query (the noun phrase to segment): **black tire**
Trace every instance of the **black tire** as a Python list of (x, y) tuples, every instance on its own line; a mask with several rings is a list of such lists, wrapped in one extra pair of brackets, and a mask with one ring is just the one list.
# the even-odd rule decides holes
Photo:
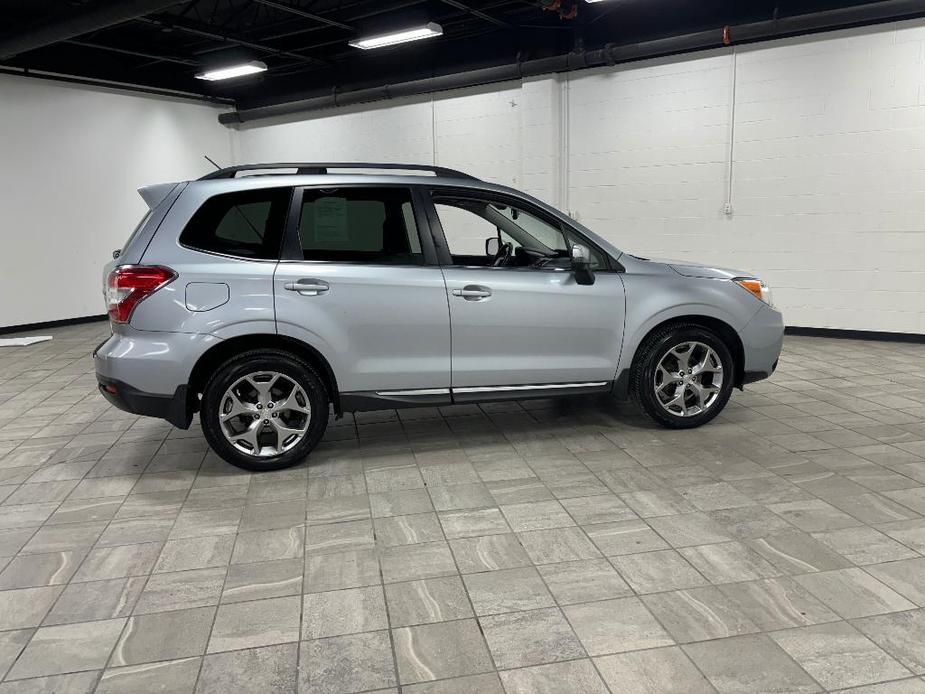
[[(685, 429), (698, 427), (710, 421), (720, 413), (728, 402), (733, 386), (735, 367), (732, 355), (728, 347), (715, 333), (698, 325), (679, 323), (666, 326), (649, 336), (639, 348), (631, 373), (631, 388), (633, 397), (649, 417), (661, 425), (676, 429)], [(719, 392), (704, 412), (683, 416), (670, 412), (663, 406), (655, 391), (655, 380), (659, 362), (673, 348), (686, 342), (701, 342), (714, 350), (722, 364), (723, 377)]]
[[(329, 399), (322, 381), (309, 365), (292, 354), (281, 350), (266, 349), (245, 352), (227, 361), (216, 370), (205, 386), (201, 403), (200, 418), (203, 432), (211, 448), (226, 461), (235, 466), (250, 471), (266, 471), (282, 469), (301, 463), (316, 446), (322, 437), (327, 426), (329, 411)], [(243, 452), (229, 442), (223, 433), (219, 417), (222, 401), (227, 390), (244, 376), (263, 371), (280, 373), (291, 379), (304, 390), (311, 408), (307, 431), (298, 443), (276, 455), (260, 457)]]

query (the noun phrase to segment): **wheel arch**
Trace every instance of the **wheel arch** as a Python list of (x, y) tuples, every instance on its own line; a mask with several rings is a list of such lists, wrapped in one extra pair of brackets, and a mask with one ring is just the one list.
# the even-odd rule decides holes
[(650, 327), (634, 346), (632, 358), (617, 378), (615, 389), (618, 396), (625, 397), (629, 395), (630, 381), (630, 375), (641, 357), (641, 348), (652, 335), (673, 324), (695, 325), (709, 330), (718, 336), (726, 345), (732, 355), (734, 364), (734, 386), (742, 389), (744, 381), (744, 345), (737, 331), (728, 323), (718, 318), (701, 314), (685, 314), (667, 318)]
[(189, 381), (188, 394), (188, 406), (191, 412), (198, 411), (200, 404), (200, 395), (210, 375), (223, 363), (232, 357), (245, 351), (257, 349), (276, 349), (290, 352), (310, 365), (321, 378), (330, 401), (337, 416), (342, 414), (340, 398), (336, 377), (327, 359), (315, 348), (297, 339), (276, 334), (251, 334), (222, 340), (201, 355), (192, 370)]

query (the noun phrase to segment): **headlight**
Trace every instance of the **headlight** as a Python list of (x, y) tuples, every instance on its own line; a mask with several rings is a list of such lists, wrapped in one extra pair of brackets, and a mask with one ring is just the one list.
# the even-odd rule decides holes
[(770, 306), (773, 306), (772, 295), (770, 288), (761, 280), (754, 278), (736, 278), (732, 280), (757, 298)]

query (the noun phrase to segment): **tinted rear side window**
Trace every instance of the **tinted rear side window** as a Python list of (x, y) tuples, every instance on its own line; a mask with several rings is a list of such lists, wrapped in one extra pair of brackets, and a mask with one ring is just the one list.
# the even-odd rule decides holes
[(305, 189), (303, 193), (303, 201), (299, 227), (299, 236), (305, 260), (317, 260), (359, 262), (378, 264), (419, 264), (423, 262), (421, 247), (413, 210), (410, 189), (386, 188)]
[(268, 189), (220, 194), (208, 199), (192, 217), (180, 237), (180, 244), (194, 249), (238, 257), (261, 259), (278, 259), (283, 229), (291, 193), (289, 188)]

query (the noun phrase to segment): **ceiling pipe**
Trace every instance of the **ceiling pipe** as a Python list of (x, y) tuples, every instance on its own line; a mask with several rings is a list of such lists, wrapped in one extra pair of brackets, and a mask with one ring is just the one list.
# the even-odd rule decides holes
[(109, 0), (108, 2), (72, 11), (63, 17), (37, 24), (16, 35), (10, 35), (0, 38), (0, 60), (5, 60), (26, 52), (64, 41), (153, 13), (160, 12), (187, 0)]
[(467, 87), (472, 87), (542, 75), (634, 61), (725, 46), (724, 37), (734, 44), (755, 42), (799, 34), (829, 30), (925, 15), (925, 4), (920, 0), (881, 0), (862, 5), (737, 25), (638, 43), (617, 45), (609, 44), (601, 49), (532, 60), (505, 65), (369, 88), (353, 89), (337, 89), (329, 94), (277, 104), (241, 109), (219, 115), (219, 122), (225, 125), (403, 97), (414, 96)]

